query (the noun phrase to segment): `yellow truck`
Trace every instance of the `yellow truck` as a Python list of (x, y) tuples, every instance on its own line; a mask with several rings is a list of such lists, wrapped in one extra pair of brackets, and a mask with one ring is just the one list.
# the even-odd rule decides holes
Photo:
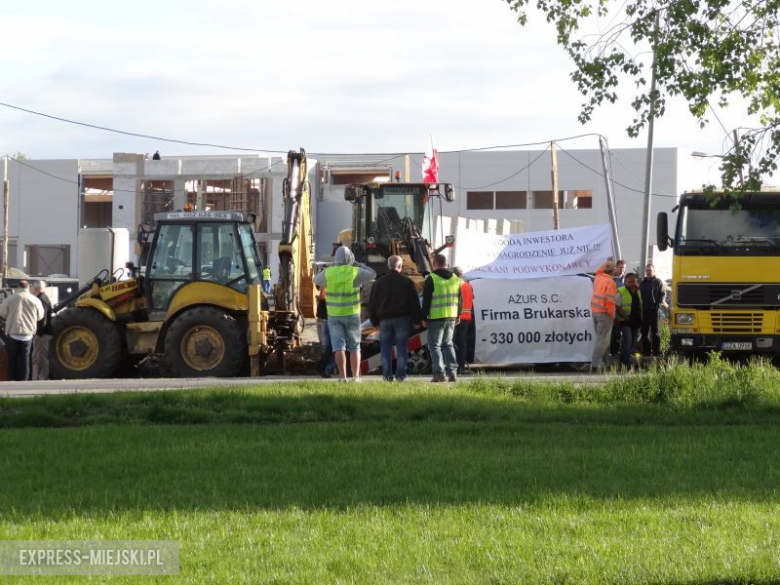
[(738, 198), (700, 193), (684, 193), (674, 211), (676, 215), (674, 235), (669, 234), (669, 220), (666, 213), (659, 213), (657, 223), (657, 241), (660, 251), (673, 246), (673, 283), (671, 321), (671, 349), (686, 356), (694, 356), (711, 351), (742, 355), (757, 354), (775, 355), (780, 353), (780, 192), (755, 192)]

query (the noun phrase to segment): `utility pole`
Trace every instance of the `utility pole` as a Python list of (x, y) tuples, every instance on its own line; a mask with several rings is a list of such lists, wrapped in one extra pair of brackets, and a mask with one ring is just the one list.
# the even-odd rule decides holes
[(9, 239), (8, 235), (9, 217), (9, 193), (8, 170), (8, 154), (3, 159), (3, 223), (2, 268), (2, 284), (5, 285), (8, 272), (8, 249)]
[[(655, 105), (656, 81), (656, 48), (654, 45), (651, 77), (650, 100), (646, 162), (645, 195), (643, 215), (641, 250), (641, 261), (639, 270), (643, 271), (648, 262), (648, 254), (652, 189), (653, 167), (654, 122), (656, 110)], [(656, 32), (659, 28), (659, 14), (656, 12)]]
[(552, 163), (551, 170), (552, 182), (553, 218), (554, 230), (560, 230), (559, 213), (559, 197), (558, 176), (557, 157), (556, 144), (553, 140), (551, 143), (551, 155)]
[(607, 152), (608, 154), (608, 145), (605, 137), (599, 136), (599, 142), (601, 151), (606, 190), (608, 214), (612, 233), (613, 249), (613, 256), (616, 261), (622, 259), (622, 255), (618, 235), (617, 221), (614, 202), (614, 195), (612, 191), (611, 176), (611, 172), (608, 163)]

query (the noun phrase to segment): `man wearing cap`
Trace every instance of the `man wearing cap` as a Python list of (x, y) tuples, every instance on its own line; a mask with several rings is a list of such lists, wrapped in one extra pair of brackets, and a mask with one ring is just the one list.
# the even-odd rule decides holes
[(604, 367), (604, 359), (608, 353), (613, 322), (615, 315), (615, 300), (617, 289), (613, 276), (615, 264), (611, 257), (597, 272), (593, 287), (593, 294), (591, 300), (591, 312), (594, 323), (595, 337), (591, 363), (591, 371)]

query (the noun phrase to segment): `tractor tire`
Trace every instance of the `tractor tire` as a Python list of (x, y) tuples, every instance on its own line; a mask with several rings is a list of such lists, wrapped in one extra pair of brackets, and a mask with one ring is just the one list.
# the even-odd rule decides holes
[(65, 379), (105, 378), (112, 376), (124, 358), (125, 353), (119, 328), (96, 310), (83, 307), (75, 307), (66, 310), (52, 320), (53, 333), (50, 348), (52, 378)]
[(246, 326), (233, 316), (218, 309), (210, 307), (197, 307), (183, 313), (174, 320), (165, 338), (165, 353), (173, 370), (179, 377), (232, 377), (238, 375), (247, 357)]

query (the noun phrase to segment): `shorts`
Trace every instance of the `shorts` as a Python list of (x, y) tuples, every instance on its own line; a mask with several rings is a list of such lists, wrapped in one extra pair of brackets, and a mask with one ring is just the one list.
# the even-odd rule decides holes
[(333, 351), (342, 351), (346, 350), (352, 353), (359, 351), (360, 347), (361, 328), (360, 315), (336, 316), (332, 316), (328, 315), (328, 325), (331, 338), (331, 343)]

